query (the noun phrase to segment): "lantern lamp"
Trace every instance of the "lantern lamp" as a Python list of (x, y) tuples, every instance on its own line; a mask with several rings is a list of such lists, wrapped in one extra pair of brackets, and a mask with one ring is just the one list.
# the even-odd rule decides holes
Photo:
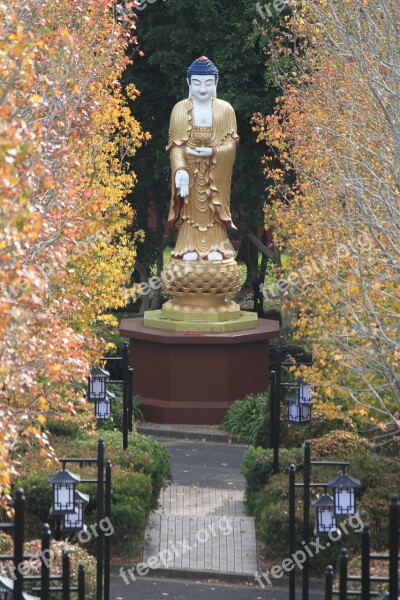
[(12, 579), (5, 577), (0, 576), (0, 600), (13, 600), (14, 594), (13, 592), (14, 588), (14, 583)]
[(106, 391), (106, 395), (105, 399), (96, 400), (95, 405), (95, 417), (99, 420), (105, 420), (110, 416), (111, 412), (111, 408), (112, 400), (114, 400), (116, 395), (111, 392)]
[(313, 392), (312, 388), (310, 386), (303, 382), (302, 378), (298, 378), (297, 380), (298, 384), (298, 403), (301, 405), (310, 405), (311, 403), (312, 396)]
[(48, 482), (53, 485), (53, 501), (51, 513), (53, 515), (63, 515), (67, 513), (73, 513), (75, 510), (75, 506), (74, 497), (76, 485), (80, 480), (80, 476), (71, 473), (67, 469), (60, 471), (48, 479)]
[(88, 399), (90, 402), (94, 402), (97, 400), (105, 400), (106, 396), (106, 383), (110, 376), (108, 371), (106, 371), (100, 368), (93, 368), (90, 373), (88, 384)]
[(312, 505), (316, 508), (317, 524), (316, 530), (316, 534), (320, 535), (323, 534), (327, 534), (332, 530), (336, 529), (336, 519), (334, 513), (334, 500), (330, 495), (324, 494), (319, 499), (312, 502)]
[(301, 404), (295, 400), (289, 400), (288, 405), (288, 420), (289, 424), (308, 424), (311, 420), (311, 404)]
[(335, 515), (342, 516), (354, 515), (356, 511), (355, 489), (361, 486), (360, 481), (346, 474), (342, 474), (331, 480), (326, 484), (334, 490), (334, 507)]
[(89, 500), (89, 495), (82, 493), (75, 489), (74, 502), (75, 500), (75, 511), (72, 513), (64, 514), (63, 521), (63, 532), (76, 532), (80, 531), (84, 529), (84, 507), (88, 504)]

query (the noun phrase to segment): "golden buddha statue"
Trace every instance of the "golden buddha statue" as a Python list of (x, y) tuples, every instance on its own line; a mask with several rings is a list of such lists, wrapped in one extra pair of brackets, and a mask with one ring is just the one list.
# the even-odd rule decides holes
[[(189, 86), (189, 98), (178, 102), (172, 110), (167, 149), (170, 153), (172, 188), (168, 225), (178, 229), (177, 241), (169, 262), (165, 265), (162, 276), (164, 291), (175, 297), (164, 305), (160, 315), (145, 314), (145, 323), (149, 326), (183, 330), (224, 331), (256, 327), (256, 320), (247, 325), (238, 304), (225, 298), (240, 291), (240, 271), (233, 257), (233, 249), (226, 234), (229, 228), (236, 229), (232, 221), (230, 210), (230, 193), (232, 172), (239, 140), (234, 110), (230, 104), (217, 98), (216, 89), (219, 76), (218, 70), (210, 60), (203, 56), (192, 63), (187, 72), (187, 82)], [(177, 325), (174, 321), (192, 321), (192, 325)]]
[(218, 69), (205, 57), (201, 57), (188, 68), (187, 77), (191, 97), (178, 103), (172, 111), (167, 149), (170, 153), (171, 168), (173, 179), (170, 210), (168, 220), (170, 226), (179, 228), (178, 238), (172, 256), (188, 261), (203, 260), (219, 260), (233, 256), (227, 234), (227, 228), (234, 228), (229, 210), (231, 178), (239, 138), (236, 129), (236, 118), (233, 108), (226, 102), (216, 98), (216, 87), (218, 79)]

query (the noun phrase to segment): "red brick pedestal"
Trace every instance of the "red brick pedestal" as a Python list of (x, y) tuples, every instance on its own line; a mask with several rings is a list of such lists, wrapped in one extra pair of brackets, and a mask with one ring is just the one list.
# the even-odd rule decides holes
[(174, 332), (144, 327), (143, 318), (122, 320), (120, 327), (120, 334), (130, 339), (130, 365), (134, 370), (134, 391), (140, 398), (141, 405), (145, 418), (152, 422), (170, 424), (219, 424), (230, 404), (250, 393), (259, 393), (267, 390), (269, 383), (269, 340), (279, 336), (279, 323), (271, 320), (259, 320), (256, 329), (226, 333), (192, 333)]

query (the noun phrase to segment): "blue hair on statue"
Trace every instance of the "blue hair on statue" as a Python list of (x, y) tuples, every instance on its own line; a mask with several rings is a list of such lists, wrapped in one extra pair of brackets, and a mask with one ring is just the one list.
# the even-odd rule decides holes
[(215, 65), (205, 56), (201, 56), (201, 57), (194, 61), (191, 65), (187, 71), (187, 78), (191, 84), (191, 77), (194, 75), (214, 75), (216, 79), (216, 82), (218, 82), (219, 76), (219, 72)]

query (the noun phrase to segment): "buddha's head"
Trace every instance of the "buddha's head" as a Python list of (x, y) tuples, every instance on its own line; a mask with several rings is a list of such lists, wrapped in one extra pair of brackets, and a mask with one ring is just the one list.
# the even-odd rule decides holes
[(212, 62), (204, 56), (202, 56), (194, 61), (187, 71), (187, 82), (189, 86), (189, 97), (199, 103), (206, 104), (210, 102), (212, 98), (215, 98), (217, 94), (216, 90), (219, 77), (219, 73), (218, 70)]

